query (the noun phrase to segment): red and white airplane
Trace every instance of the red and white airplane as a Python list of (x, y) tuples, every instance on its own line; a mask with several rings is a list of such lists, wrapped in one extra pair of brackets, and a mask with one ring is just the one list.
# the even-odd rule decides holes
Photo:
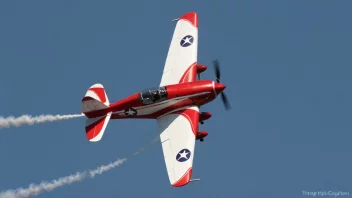
[(160, 137), (168, 175), (171, 185), (177, 187), (183, 186), (187, 184), (191, 181), (195, 142), (197, 140), (203, 141), (208, 134), (206, 131), (198, 132), (198, 124), (211, 117), (210, 112), (199, 112), (200, 107), (210, 102), (220, 95), (225, 105), (226, 110), (230, 108), (229, 104), (223, 91), (226, 87), (220, 83), (220, 74), (218, 61), (214, 61), (216, 77), (216, 82), (209, 80), (197, 80), (196, 76), (207, 69), (207, 66), (197, 64), (198, 30), (198, 15), (194, 12), (188, 12), (178, 19), (168, 53), (161, 80), (159, 87), (144, 90), (114, 103), (110, 104), (104, 88), (101, 84), (96, 84), (90, 87), (82, 101), (82, 111), (88, 118), (86, 121), (86, 135), (89, 141), (94, 142), (100, 141), (110, 119), (124, 119), (129, 118), (156, 119), (160, 130)]

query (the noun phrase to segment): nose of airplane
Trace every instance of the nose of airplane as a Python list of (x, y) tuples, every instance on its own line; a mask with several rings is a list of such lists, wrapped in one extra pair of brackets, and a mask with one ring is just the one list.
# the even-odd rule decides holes
[(226, 87), (224, 84), (219, 83), (215, 83), (214, 88), (216, 90), (216, 94), (218, 94), (222, 92)]

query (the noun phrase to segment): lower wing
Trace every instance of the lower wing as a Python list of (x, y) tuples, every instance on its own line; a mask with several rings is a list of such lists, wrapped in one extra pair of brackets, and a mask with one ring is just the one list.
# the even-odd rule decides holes
[(191, 179), (192, 173), (192, 168), (194, 156), (194, 151), (196, 136), (198, 130), (199, 112), (199, 108), (196, 106), (190, 106), (184, 109), (175, 111), (157, 119), (159, 128), (161, 133), (160, 136), (167, 171), (171, 185), (178, 187), (183, 186), (189, 183)]

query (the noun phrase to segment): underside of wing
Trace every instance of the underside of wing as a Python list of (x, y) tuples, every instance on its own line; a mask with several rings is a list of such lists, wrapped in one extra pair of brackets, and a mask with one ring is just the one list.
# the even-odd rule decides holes
[(178, 21), (176, 25), (170, 46), (165, 64), (161, 81), (160, 86), (162, 86), (187, 82), (191, 82), (196, 80), (197, 68), (196, 70), (197, 62), (198, 34), (198, 17), (197, 13), (193, 12), (189, 12), (182, 16)]
[(160, 118), (158, 118), (158, 125), (161, 133), (160, 138), (162, 145), (163, 152), (167, 171), (171, 185), (178, 187), (183, 186), (189, 183), (192, 175), (192, 168), (194, 155), (194, 151), (196, 135), (198, 130), (199, 112), (199, 108), (196, 106), (190, 106), (190, 107), (180, 110), (175, 111)]

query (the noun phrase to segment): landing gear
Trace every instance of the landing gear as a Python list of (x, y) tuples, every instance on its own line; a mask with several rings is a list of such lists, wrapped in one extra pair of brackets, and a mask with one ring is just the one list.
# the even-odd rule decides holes
[(202, 124), (204, 124), (204, 121), (199, 122)]
[(203, 138), (199, 140), (202, 142), (205, 140)]

